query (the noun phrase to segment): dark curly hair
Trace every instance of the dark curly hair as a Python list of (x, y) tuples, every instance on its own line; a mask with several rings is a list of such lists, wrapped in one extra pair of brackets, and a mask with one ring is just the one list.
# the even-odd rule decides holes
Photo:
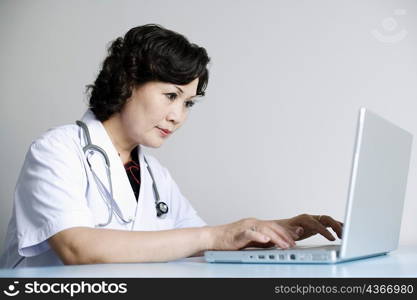
[(151, 81), (159, 81), (182, 85), (187, 84), (198, 78), (197, 95), (203, 96), (208, 83), (208, 74), (207, 65), (210, 60), (205, 49), (188, 41), (183, 35), (154, 24), (148, 24), (130, 29), (125, 35), (114, 40), (108, 49), (108, 55), (105, 60), (94, 84), (87, 86), (87, 92), (90, 91), (89, 105), (98, 120), (105, 121), (113, 114), (120, 111), (132, 93), (132, 89), (136, 86)]

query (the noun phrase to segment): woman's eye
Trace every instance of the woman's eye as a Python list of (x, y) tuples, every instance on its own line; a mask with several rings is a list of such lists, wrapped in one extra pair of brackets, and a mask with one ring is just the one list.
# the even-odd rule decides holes
[(192, 107), (195, 103), (195, 101), (186, 101), (185, 106), (186, 104), (187, 109), (188, 108)]
[(169, 100), (173, 101), (174, 100), (177, 98), (177, 94), (175, 93), (167, 93), (169, 94), (165, 94)]

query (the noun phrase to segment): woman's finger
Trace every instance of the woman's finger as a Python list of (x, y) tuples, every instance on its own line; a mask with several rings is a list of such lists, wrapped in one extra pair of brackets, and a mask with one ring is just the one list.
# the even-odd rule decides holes
[(257, 231), (255, 227), (253, 227), (246, 230), (245, 230), (244, 234), (245, 240), (246, 238), (245, 244), (247, 244), (250, 242), (264, 243), (268, 243), (271, 239), (269, 236), (258, 231)]
[(342, 237), (342, 233), (343, 229), (341, 224), (332, 218), (333, 217), (323, 215), (319, 220), (320, 223), (327, 227), (331, 227), (332, 229), (337, 235), (340, 239)]
[(274, 230), (279, 234), (283, 233), (287, 233), (287, 237), (288, 235), (292, 238), (289, 241), (293, 243), (293, 246), (296, 246), (295, 245), (294, 241), (299, 239), (299, 238), (303, 233), (304, 231), (302, 227), (301, 226), (283, 225), (279, 224), (276, 222), (272, 221), (272, 225)]
[(296, 245), (293, 239), (286, 237), (282, 236), (280, 232), (275, 231), (275, 228), (264, 226), (266, 227), (262, 227), (261, 232), (269, 236), (274, 244), (279, 247), (285, 249), (286, 249)]
[(332, 220), (332, 226), (331, 224), (332, 229), (336, 232), (337, 236), (341, 239), (342, 238), (343, 226), (339, 223), (341, 222), (338, 222), (333, 219)]
[(334, 241), (335, 239), (333, 235), (327, 230), (325, 226), (323, 226), (319, 220), (315, 218), (313, 218), (309, 224), (310, 227), (311, 225), (311, 230), (320, 234), (326, 238), (331, 241)]
[(289, 225), (290, 226), (286, 226), (278, 224), (275, 222), (273, 221), (270, 223), (273, 229), (279, 236), (285, 240), (285, 242), (291, 246), (295, 246), (295, 240), (297, 240), (299, 238), (292, 229), (293, 227)]

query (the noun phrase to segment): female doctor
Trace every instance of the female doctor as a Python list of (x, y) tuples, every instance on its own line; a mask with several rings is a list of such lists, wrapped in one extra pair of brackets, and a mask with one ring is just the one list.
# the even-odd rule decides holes
[(6, 237), (6, 248), (0, 260), (0, 267), (41, 266), (63, 264), (76, 264), (167, 261), (199, 254), (206, 249), (233, 250), (250, 246), (290, 248), (297, 241), (319, 233), (330, 240), (335, 240), (328, 226), (341, 238), (342, 224), (328, 216), (301, 215), (288, 219), (266, 221), (250, 218), (219, 226), (207, 226), (180, 191), (170, 174), (153, 156), (144, 153), (142, 146), (158, 148), (182, 126), (197, 96), (203, 96), (208, 82), (208, 57), (205, 49), (189, 42), (184, 36), (157, 25), (150, 24), (130, 29), (123, 38), (118, 38), (112, 43), (96, 80), (90, 88), (89, 109), (81, 119), (73, 124), (51, 129), (31, 144), (16, 186), (13, 210)]

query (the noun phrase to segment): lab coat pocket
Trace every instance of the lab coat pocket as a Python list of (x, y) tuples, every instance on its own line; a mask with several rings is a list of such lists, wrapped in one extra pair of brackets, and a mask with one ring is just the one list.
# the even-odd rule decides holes
[(165, 230), (174, 229), (175, 224), (175, 220), (171, 218), (158, 218), (157, 223), (158, 230)]

